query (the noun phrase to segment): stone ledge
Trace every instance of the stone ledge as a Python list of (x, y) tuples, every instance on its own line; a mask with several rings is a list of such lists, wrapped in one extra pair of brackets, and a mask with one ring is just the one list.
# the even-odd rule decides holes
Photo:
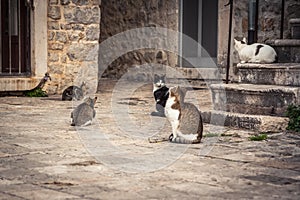
[(300, 39), (280, 39), (276, 40), (268, 41), (267, 43), (273, 46), (281, 46), (294, 47), (292, 46), (300, 47)]
[(299, 87), (300, 85), (300, 63), (286, 63), (264, 64), (252, 64), (249, 63), (245, 64), (238, 64), (237, 67), (239, 75), (239, 82), (242, 83), (259, 84), (274, 85), (291, 86), (295, 86)]
[(251, 130), (261, 132), (280, 132), (285, 131), (288, 125), (289, 119), (284, 117), (278, 117), (259, 115), (249, 115), (237, 113), (230, 112), (216, 111), (205, 111), (201, 113), (204, 123), (209, 123), (215, 125), (226, 126)]
[(41, 78), (37, 78), (35, 77), (31, 78), (27, 78), (9, 77), (1, 77), (0, 80), (0, 91), (18, 91), (29, 90), (35, 87), (39, 82)]
[(238, 64), (237, 65), (237, 69), (299, 69), (300, 71), (300, 63), (276, 63), (266, 64), (248, 63), (240, 63)]

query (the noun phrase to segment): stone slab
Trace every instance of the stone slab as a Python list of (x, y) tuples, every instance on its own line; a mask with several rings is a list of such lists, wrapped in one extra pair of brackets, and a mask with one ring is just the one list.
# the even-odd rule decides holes
[(284, 116), (288, 105), (293, 104), (300, 104), (300, 88), (283, 86), (265, 85), (241, 84), (211, 84), (210, 87), (212, 94), (212, 99), (215, 110), (240, 113), (245, 114), (267, 115), (274, 116)]
[(279, 85), (290, 86), (300, 86), (300, 64), (298, 63), (285, 63), (263, 64), (259, 64), (248, 63), (244, 64), (239, 64), (237, 65), (239, 76), (239, 83), (260, 84)]
[(216, 125), (226, 126), (251, 130), (261, 132), (280, 132), (286, 130), (288, 123), (289, 119), (284, 117), (278, 117), (259, 115), (250, 115), (237, 113), (218, 111), (211, 110), (213, 111), (206, 111), (201, 113), (203, 118), (203, 122)]

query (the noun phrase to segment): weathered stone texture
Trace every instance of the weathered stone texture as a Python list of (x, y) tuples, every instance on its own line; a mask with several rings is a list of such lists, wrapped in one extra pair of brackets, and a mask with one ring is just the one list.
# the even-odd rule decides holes
[(93, 78), (89, 77), (92, 73), (87, 72), (91, 69), (94, 73), (94, 69), (98, 67), (98, 45), (100, 30), (100, 1), (90, 0), (63, 0), (57, 1), (49, 0), (48, 11), (48, 65), (49, 71), (52, 77), (52, 81), (48, 89), (50, 94), (60, 93), (67, 87), (71, 85), (78, 85), (87, 78), (90, 81), (94, 81), (91, 79), (97, 79), (97, 73)]
[[(155, 0), (148, 1), (132, 0), (126, 0), (122, 1), (101, 1), (101, 27), (100, 42), (102, 42), (108, 38), (117, 34), (134, 28), (153, 27), (163, 27), (178, 31), (179, 20), (178, 11), (179, 7), (178, 0), (169, 0), (165, 1)], [(125, 54), (110, 64), (102, 75), (104, 77), (118, 78), (128, 71), (127, 69), (133, 66), (142, 65), (146, 63), (160, 63), (175, 67), (177, 64), (177, 56), (169, 52), (164, 52), (165, 56), (163, 57), (163, 61), (161, 61), (160, 54), (161, 50), (157, 49), (143, 49), (131, 51)], [(141, 41), (145, 44), (150, 43), (162, 42), (158, 36), (155, 39), (147, 41)], [(138, 38), (126, 38), (124, 39), (129, 41), (138, 40)], [(149, 75), (145, 75), (146, 78)]]

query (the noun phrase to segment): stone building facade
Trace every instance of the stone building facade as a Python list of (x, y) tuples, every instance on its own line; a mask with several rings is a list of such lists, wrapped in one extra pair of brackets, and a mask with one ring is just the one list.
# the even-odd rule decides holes
[(53, 82), (49, 88), (49, 93), (60, 93), (66, 86), (74, 84), (79, 86), (83, 82), (95, 81), (93, 80), (86, 80), (83, 76), (88, 77), (86, 73), (97, 73), (98, 61), (98, 47), (100, 24), (100, 2), (97, 0), (49, 0), (48, 9), (48, 68), (53, 78)]
[[(200, 38), (199, 33), (204, 33), (209, 24), (216, 24), (215, 28), (208, 31), (208, 36), (215, 34), (216, 64), (224, 75), (228, 55), (227, 50), (229, 27), (229, 6), (225, 6), (229, 0), (215, 0), (211, 1), (199, 0), (107, 0), (49, 0), (45, 1), (33, 0), (31, 12), (31, 71), (30, 76), (0, 76), (1, 90), (20, 90), (32, 88), (47, 70), (51, 73), (52, 80), (47, 89), (50, 94), (59, 94), (68, 86), (73, 84), (80, 85), (83, 81), (94, 83), (89, 85), (94, 85), (100, 77), (119, 78), (131, 68), (146, 63), (158, 63), (172, 67), (185, 67), (180, 61), (180, 55), (159, 49), (141, 49), (128, 52), (116, 59), (105, 69), (104, 73), (98, 74), (98, 70), (101, 66), (101, 55), (99, 55), (99, 46), (110, 37), (128, 30), (145, 27), (162, 27), (176, 31), (196, 31), (187, 29), (197, 26), (199, 32), (195, 36)], [(288, 22), (290, 18), (300, 18), (300, 2), (296, 0), (285, 0), (285, 9), (282, 9), (282, 0), (259, 0), (258, 25), (258, 42), (265, 42), (280, 38), (282, 33), (283, 38), (289, 38), (290, 34)], [(231, 41), (235, 38), (247, 37), (248, 27), (248, 0), (233, 0), (232, 34)], [(230, 76), (233, 81), (235, 77), (235, 67), (239, 60), (231, 42)], [(190, 11), (183, 9), (187, 2), (193, 2), (200, 6), (196, 9), (197, 13), (186, 21), (183, 16), (188, 16)], [(183, 47), (183, 42), (179, 36), (174, 42), (180, 52)], [(204, 12), (209, 18), (212, 12), (217, 12), (216, 19), (207, 19), (201, 17)], [(281, 14), (284, 14), (283, 30), (281, 30)], [(216, 6), (212, 7), (213, 4), (207, 4), (207, 2), (217, 2)], [(204, 20), (200, 23), (192, 18), (198, 18)], [(189, 8), (193, 9), (192, 3)], [(96, 91), (95, 87), (90, 90)], [(158, 38), (157, 42), (162, 42)]]

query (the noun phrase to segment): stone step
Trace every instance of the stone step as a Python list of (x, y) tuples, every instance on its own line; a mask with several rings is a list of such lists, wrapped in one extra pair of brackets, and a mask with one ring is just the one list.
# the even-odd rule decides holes
[(233, 127), (235, 128), (239, 128), (251, 130), (259, 132), (280, 132), (285, 131), (288, 125), (289, 119), (284, 117), (279, 117), (260, 115), (251, 115), (236, 113), (220, 111), (216, 111), (214, 110), (212, 111), (207, 111), (201, 112), (202, 117), (204, 123), (208, 123), (216, 125)]
[(289, 63), (293, 62), (294, 63), (300, 63), (300, 39), (280, 39), (276, 40), (268, 41), (267, 43), (273, 47), (277, 53), (279, 63)]
[(293, 104), (300, 104), (300, 88), (294, 87), (283, 86), (265, 85), (241, 84), (211, 84), (210, 87), (212, 95), (212, 99), (214, 107), (214, 110), (247, 114), (261, 115), (278, 116), (284, 116), (288, 105)]
[(258, 84), (274, 85), (295, 86), (300, 86), (300, 63), (284, 63), (264, 64), (260, 64), (247, 63), (243, 64), (238, 64), (237, 66), (239, 77), (239, 82), (241, 83)]

